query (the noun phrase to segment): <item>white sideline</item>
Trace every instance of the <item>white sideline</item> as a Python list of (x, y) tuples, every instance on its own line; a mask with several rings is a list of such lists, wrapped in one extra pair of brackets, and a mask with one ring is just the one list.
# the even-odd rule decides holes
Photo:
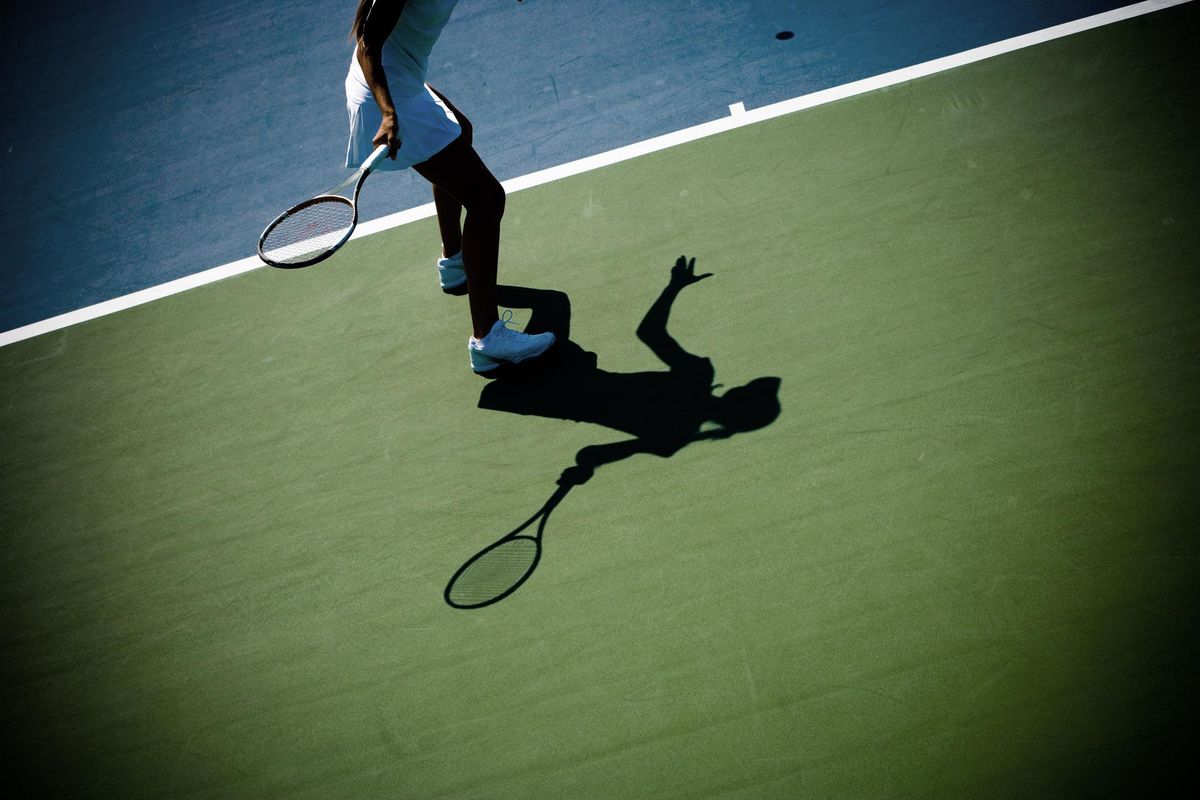
[[(897, 70), (755, 109), (745, 110), (742, 102), (730, 107), (730, 114), (712, 121), (502, 182), (505, 190), (510, 193), (558, 180), (766, 120), (917, 79), (1053, 40), (1186, 3), (1192, 0), (1149, 0)], [(265, 266), (255, 255), (126, 295), (0, 333), (1, 347), (253, 270)], [(352, 238), (359, 238), (434, 216), (434, 205), (430, 203), (359, 224)]]

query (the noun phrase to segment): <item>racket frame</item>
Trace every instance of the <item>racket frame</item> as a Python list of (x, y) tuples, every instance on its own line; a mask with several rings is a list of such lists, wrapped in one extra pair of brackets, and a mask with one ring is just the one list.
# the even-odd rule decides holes
[[(542, 537), (546, 523), (550, 514), (570, 490), (572, 484), (560, 484), (559, 488), (535, 514), (508, 534), (479, 551), (458, 568), (448, 582), (443, 593), (444, 602), (454, 608), (467, 610), (481, 608), (499, 602), (510, 595), (526, 582), (535, 570), (542, 556)], [(504, 591), (481, 602), (466, 604), (454, 601), (451, 596), (453, 588), (460, 577), (469, 570), (472, 565), (498, 547), (518, 539), (528, 539), (534, 542), (536, 547), (535, 555), (525, 573)], [(522, 533), (536, 521), (538, 523), (535, 534), (531, 535)]]
[[(466, 610), (480, 608), (500, 601), (509, 596), (525, 583), (533, 573), (541, 559), (542, 551), (541, 538), (547, 515), (541, 515), (542, 519), (538, 527), (536, 536), (518, 534), (514, 532), (491, 544), (473, 556), (457, 570), (448, 583), (444, 591), (444, 601), (454, 608)], [(535, 548), (535, 554), (525, 572), (503, 592), (489, 597), (483, 601), (472, 603), (464, 603), (452, 599), (452, 590), (460, 577), (470, 570), (472, 566), (498, 548), (521, 539), (533, 541)]]
[[(330, 257), (350, 239), (357, 225), (358, 219), (357, 203), (364, 181), (383, 158), (387, 157), (389, 150), (387, 144), (378, 146), (356, 172), (336, 186), (322, 193), (293, 206), (282, 213), (268, 224), (258, 239), (257, 250), (260, 259), (269, 266), (282, 269), (298, 269), (314, 265)], [(349, 204), (351, 208), (351, 220), (347, 231), (339, 241), (330, 247), (303, 261), (285, 262), (275, 261), (267, 256), (263, 246), (269, 234), (283, 222), (298, 212), (317, 203), (337, 201)], [(337, 193), (351, 183), (355, 182), (352, 199), (347, 198)]]

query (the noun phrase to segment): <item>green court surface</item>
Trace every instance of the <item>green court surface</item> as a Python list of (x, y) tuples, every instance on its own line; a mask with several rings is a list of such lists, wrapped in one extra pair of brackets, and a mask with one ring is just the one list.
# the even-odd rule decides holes
[[(611, 393), (586, 399), (578, 372), (481, 380), (468, 371), (466, 301), (437, 292), (432, 219), (359, 240), (325, 265), (298, 272), (264, 270), (0, 349), (4, 658), (0, 667), (6, 748), (24, 764), (17, 777), (54, 797), (213, 798), (551, 798), (1070, 797), (1124, 794), (1191, 766), (1184, 733), (1195, 716), (1198, 432), (1198, 198), (1195, 3), (904, 85), (795, 114), (510, 196), (501, 279), (570, 296), (572, 341), (595, 356)], [(508, 599), (472, 612), (448, 607), (441, 592), (460, 563), (537, 511), (582, 448), (631, 438), (537, 398), (556, 391), (628, 421), (662, 404), (660, 363), (635, 333), (681, 253), (714, 276), (681, 290), (667, 328), (686, 351), (712, 360), (718, 395), (760, 377), (779, 377), (779, 418), (760, 429), (604, 464), (547, 518), (542, 562)], [(479, 407), (484, 392), (504, 394), (520, 413)]]

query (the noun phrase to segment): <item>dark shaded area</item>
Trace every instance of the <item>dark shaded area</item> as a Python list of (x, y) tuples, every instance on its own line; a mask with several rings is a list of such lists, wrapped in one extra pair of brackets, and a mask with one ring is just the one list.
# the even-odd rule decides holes
[[(572, 484), (563, 482), (542, 507), (533, 516), (502, 539), (490, 545), (463, 564), (450, 580), (444, 592), (444, 600), (451, 606), (462, 609), (480, 608), (502, 600), (522, 585), (532, 573), (541, 557), (541, 539), (549, 515), (570, 490)], [(534, 522), (538, 524), (534, 535), (523, 534)]]
[[(712, 361), (688, 352), (666, 331), (671, 307), (683, 289), (712, 275), (695, 273), (695, 261), (680, 257), (670, 272), (670, 280), (639, 325), (635, 333), (667, 367), (666, 371), (615, 373), (598, 368), (598, 357), (570, 339), (570, 300), (564, 292), (505, 285), (498, 288), (500, 305), (533, 310), (525, 331), (530, 333), (555, 332), (557, 346), (538, 362), (510, 371), (484, 388), (479, 403), (480, 408), (597, 424), (631, 435), (625, 440), (586, 446), (575, 454), (575, 463), (565, 469), (558, 479), (559, 488), (541, 509), (507, 536), (475, 555), (456, 572), (445, 589), (446, 603), (458, 608), (483, 608), (508, 596), (527, 580), (540, 558), (542, 534), (550, 512), (559, 504), (571, 487), (586, 483), (598, 468), (642, 453), (667, 458), (693, 442), (727, 439), (737, 433), (759, 429), (773, 423), (780, 413), (778, 377), (762, 377), (716, 396)], [(537, 520), (536, 537), (521, 534)]]
[(576, 454), (575, 465), (563, 474), (566, 481), (576, 484), (585, 482), (595, 469), (642, 452), (667, 458), (693, 442), (720, 439), (767, 426), (779, 415), (779, 377), (763, 377), (715, 396), (714, 367), (709, 359), (687, 352), (666, 330), (671, 307), (683, 289), (712, 275), (694, 273), (694, 262), (681, 257), (671, 270), (669, 282), (636, 329), (636, 335), (669, 368), (665, 371), (614, 373), (598, 368), (598, 356), (570, 340), (570, 302), (565, 292), (501, 285), (498, 299), (505, 307), (528, 308), (533, 311), (527, 332), (553, 331), (559, 339), (554, 351), (539, 364), (488, 385), (481, 394), (479, 408), (598, 424), (633, 436), (628, 440), (585, 447)]

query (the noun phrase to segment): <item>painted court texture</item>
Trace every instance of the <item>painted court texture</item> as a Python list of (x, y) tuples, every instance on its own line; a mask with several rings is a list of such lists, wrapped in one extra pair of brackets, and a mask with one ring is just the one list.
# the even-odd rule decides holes
[(582, 449), (631, 438), (538, 398), (553, 369), (487, 383), (469, 374), (463, 300), (438, 293), (431, 258), (437, 227), (428, 219), (356, 240), (324, 266), (292, 273), (264, 269), (0, 348), (0, 517), (5, 656), (0, 665), (5, 747), (22, 764), (13, 777), (49, 797), (681, 798), (1131, 796), (1192, 775), (1187, 735), (1196, 705), (1198, 367), (1197, 197), (1196, 4), (1189, 3), (512, 194), (505, 221), (504, 282), (519, 321), (569, 298), (572, 363), (557, 389), (575, 400), (597, 375), (628, 391), (601, 399), (637, 411), (666, 370), (635, 333), (684, 253), (709, 277), (678, 292), (666, 326), (681, 348), (712, 361), (716, 396), (761, 377), (779, 378), (780, 416), (765, 428), (607, 463), (565, 496), (547, 520), (541, 564), (513, 596), (476, 612), (446, 606), (444, 584), (466, 559), (540, 509)]
[[(283, 208), (341, 180), (346, 140), (343, 81), (351, 53), (344, 31), (354, 0), (340, 11), (308, 0), (210, 0), (202, 5), (128, 0), (101, 3), (55, 0), (44, 5), (8, 8), (0, 34), (0, 107), (0, 237), (7, 243), (0, 300), (1, 332), (251, 255), (260, 228)], [(462, 0), (435, 51), (430, 78), (476, 122), (476, 142), (502, 181), (724, 116), (729, 104), (742, 102), (752, 109), (1119, 7), (1122, 0), (975, 0), (971, 2), (846, 0), (531, 0)], [(409, 174), (377, 182), (362, 200), (365, 219), (430, 200), (427, 184)], [(774, 38), (782, 28), (798, 33), (786, 43)]]

